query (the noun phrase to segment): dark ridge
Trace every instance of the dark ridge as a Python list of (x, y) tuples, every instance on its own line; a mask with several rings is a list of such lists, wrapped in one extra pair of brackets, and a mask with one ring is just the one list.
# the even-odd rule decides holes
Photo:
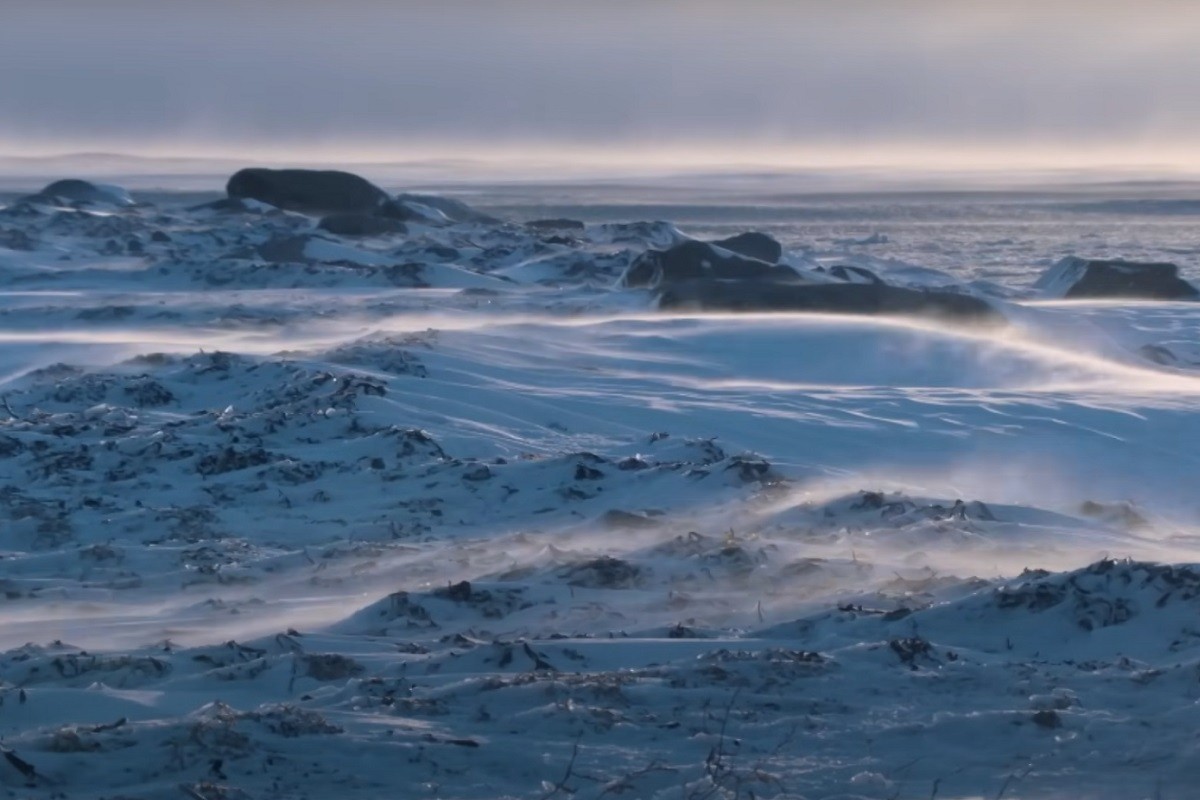
[(659, 307), (665, 310), (699, 310), (745, 312), (801, 312), (845, 314), (918, 316), (960, 321), (995, 323), (1003, 322), (1004, 318), (991, 304), (974, 296), (942, 291), (922, 291), (878, 284), (805, 284), (766, 282), (706, 280), (701, 279), (679, 283), (668, 287), (660, 294)]

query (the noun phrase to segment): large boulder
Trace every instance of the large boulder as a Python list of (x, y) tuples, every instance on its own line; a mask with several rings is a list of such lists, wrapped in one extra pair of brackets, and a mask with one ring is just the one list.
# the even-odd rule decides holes
[(669, 285), (687, 281), (713, 279), (784, 282), (800, 280), (799, 275), (788, 267), (742, 256), (709, 243), (689, 240), (664, 250), (647, 250), (633, 261), (622, 277), (622, 285), (632, 288), (643, 288)]
[(712, 242), (713, 245), (736, 254), (771, 264), (777, 264), (782, 257), (783, 250), (781, 244), (769, 235), (758, 232), (745, 232), (734, 236)]
[(1048, 296), (1070, 299), (1101, 298), (1118, 298), (1172, 300), (1200, 300), (1200, 290), (1179, 276), (1178, 266), (1172, 263), (1136, 262), (1121, 260), (1105, 260), (1085, 259), (1072, 256), (1061, 260), (1043, 274), (1035, 284), (1035, 288)]
[(996, 323), (1004, 321), (1002, 315), (988, 302), (973, 296), (943, 291), (921, 291), (879, 284), (830, 283), (826, 284), (795, 284), (745, 281), (693, 280), (666, 287), (660, 296), (659, 307), (668, 310), (702, 310), (748, 312), (796, 312), (934, 317), (948, 320)]
[(134, 205), (134, 201), (125, 189), (116, 185), (99, 184), (79, 179), (63, 179), (51, 183), (35, 194), (21, 198), (21, 202), (77, 207), (88, 206), (113, 206), (120, 207)]
[(287, 210), (317, 214), (346, 213), (373, 213), (381, 211), (390, 201), (387, 193), (362, 177), (347, 172), (330, 170), (247, 168), (238, 171), (228, 181), (226, 191), (230, 198), (252, 199)]

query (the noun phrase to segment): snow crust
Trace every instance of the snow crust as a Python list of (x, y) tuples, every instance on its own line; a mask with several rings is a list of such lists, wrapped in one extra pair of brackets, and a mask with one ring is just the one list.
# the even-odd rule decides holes
[[(181, 203), (99, 212), (13, 205), (0, 212), (0, 583), (6, 602), (0, 626), (0, 784), (11, 796), (91, 798), (560, 797), (1187, 797), (1199, 778), (1200, 660), (1197, 471), (1200, 309), (1184, 303), (1040, 303), (1018, 286), (986, 291), (949, 271), (848, 251), (835, 260), (900, 284), (998, 295), (1009, 325), (989, 331), (890, 318), (659, 313), (647, 293), (616, 289), (617, 279), (639, 252), (680, 242), (688, 234), (669, 222), (595, 223), (556, 236), (515, 223), (453, 222), (436, 205), (404, 233), (350, 241), (316, 231), (314, 219), (262, 207), (249, 214), (189, 210)], [(820, 281), (833, 256), (790, 250), (784, 260)], [(849, 241), (853, 247), (886, 245), (883, 235)]]

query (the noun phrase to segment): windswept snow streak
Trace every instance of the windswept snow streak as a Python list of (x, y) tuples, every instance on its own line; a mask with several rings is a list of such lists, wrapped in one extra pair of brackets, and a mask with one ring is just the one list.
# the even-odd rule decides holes
[[(843, 263), (895, 283), (987, 295), (1008, 323), (957, 327), (926, 320), (808, 314), (667, 314), (617, 280), (640, 253), (677, 244), (686, 235), (670, 224), (497, 223), (446, 202), (378, 235), (337, 237), (308, 218), (250, 201), (236, 209), (130, 206), (108, 188), (109, 206), (77, 208), (45, 196), (0, 212), (0, 584), (6, 601), (0, 627), (0, 783), (12, 796), (89, 798), (562, 797), (1186, 797), (1200, 777), (1194, 736), (1200, 695), (1200, 575), (1195, 488), (1200, 437), (1200, 307), (1181, 303), (1034, 303), (1020, 286), (996, 293), (911, 264), (869, 259), (857, 249), (888, 245), (888, 236), (846, 239)], [(787, 247), (782, 260), (801, 280), (862, 282), (863, 272), (832, 273), (830, 253)]]

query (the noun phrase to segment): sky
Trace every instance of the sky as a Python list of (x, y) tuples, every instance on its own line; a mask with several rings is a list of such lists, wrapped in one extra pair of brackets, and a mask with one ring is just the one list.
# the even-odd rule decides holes
[(799, 165), (936, 163), (946, 167), (1019, 163), (1067, 166), (1091, 165), (1199, 165), (1200, 95), (1193, 84), (1200, 71), (1200, 2), (1144, 1), (817, 0), (714, 2), (530, 0), (368, 1), (1, 0), (0, 5), (0, 153), (11, 155), (104, 151), (162, 155), (220, 155), (347, 160), (493, 158)]

